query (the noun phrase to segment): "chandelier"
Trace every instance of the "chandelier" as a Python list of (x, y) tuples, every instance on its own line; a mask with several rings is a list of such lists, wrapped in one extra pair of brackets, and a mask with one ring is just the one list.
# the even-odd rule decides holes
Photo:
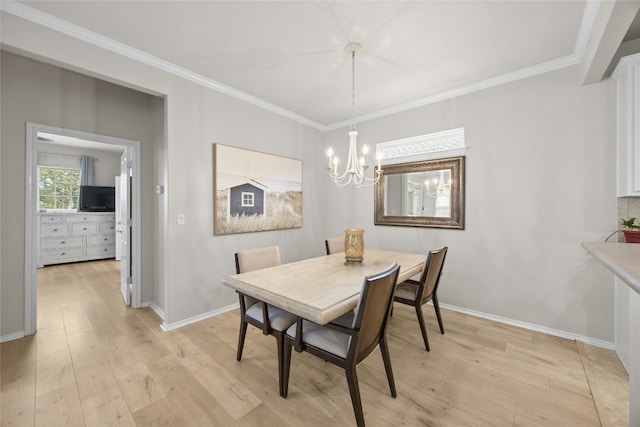
[(424, 182), (425, 194), (429, 197), (436, 198), (440, 197), (444, 197), (449, 198), (451, 191), (451, 181), (450, 176), (445, 178), (445, 171), (441, 170), (439, 173), (439, 178), (430, 179), (426, 179)]
[(365, 175), (369, 167), (368, 160), (368, 149), (365, 144), (362, 149), (362, 157), (358, 158), (356, 137), (358, 133), (356, 130), (355, 113), (355, 53), (362, 46), (358, 43), (352, 42), (347, 45), (345, 50), (351, 54), (352, 64), (352, 111), (351, 128), (349, 132), (349, 148), (346, 166), (343, 173), (338, 173), (338, 159), (334, 154), (332, 148), (327, 149), (328, 163), (327, 170), (332, 181), (337, 187), (341, 188), (347, 186), (352, 183), (357, 188), (371, 186), (379, 182), (382, 171), (380, 163), (380, 156), (377, 157), (377, 167), (370, 178)]

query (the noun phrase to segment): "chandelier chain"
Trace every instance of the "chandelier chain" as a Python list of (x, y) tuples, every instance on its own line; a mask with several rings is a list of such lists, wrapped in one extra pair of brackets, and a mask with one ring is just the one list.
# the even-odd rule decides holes
[(355, 49), (352, 53), (352, 111), (351, 130), (356, 130), (355, 111)]

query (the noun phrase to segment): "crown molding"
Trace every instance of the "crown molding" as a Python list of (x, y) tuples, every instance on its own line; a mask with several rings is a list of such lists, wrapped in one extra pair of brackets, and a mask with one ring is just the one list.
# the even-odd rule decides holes
[[(579, 63), (576, 55), (572, 55), (550, 61), (484, 80), (425, 97), (356, 117), (356, 121), (360, 123), (431, 104), (453, 98), (527, 78), (575, 65)], [(332, 130), (344, 127), (351, 124), (350, 119), (325, 126), (326, 130)]]
[[(352, 120), (348, 119), (330, 124), (322, 124), (303, 116), (228, 86), (126, 45), (45, 13), (14, 0), (3, 0), (0, 4), (0, 9), (9, 13), (69, 36), (97, 46), (122, 56), (158, 69), (235, 98), (324, 132), (349, 126)], [(356, 122), (364, 122), (490, 88), (578, 64), (582, 61), (590, 34), (602, 0), (587, 0), (573, 54), (560, 58), (456, 88), (356, 117)]]
[(12, 0), (2, 2), (0, 8), (11, 14), (53, 30), (94, 45), (122, 56), (158, 69), (205, 87), (238, 99), (266, 110), (309, 126), (316, 129), (324, 131), (325, 126), (317, 122), (256, 97), (223, 84), (134, 48), (50, 15), (26, 5)]

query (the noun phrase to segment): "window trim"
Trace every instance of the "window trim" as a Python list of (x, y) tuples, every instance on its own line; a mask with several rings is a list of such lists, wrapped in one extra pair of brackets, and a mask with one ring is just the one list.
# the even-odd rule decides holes
[[(245, 191), (241, 192), (241, 206), (244, 207), (254, 207), (255, 205), (255, 193), (253, 192), (243, 192)], [(245, 202), (245, 196), (249, 196), (250, 200), (250, 204)]]

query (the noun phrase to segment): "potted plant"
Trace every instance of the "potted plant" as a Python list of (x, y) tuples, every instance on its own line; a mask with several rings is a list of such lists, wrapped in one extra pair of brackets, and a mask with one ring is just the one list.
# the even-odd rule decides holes
[(621, 219), (621, 221), (623, 228), (622, 230), (625, 237), (626, 243), (640, 243), (640, 224), (636, 224), (636, 217), (625, 219)]

